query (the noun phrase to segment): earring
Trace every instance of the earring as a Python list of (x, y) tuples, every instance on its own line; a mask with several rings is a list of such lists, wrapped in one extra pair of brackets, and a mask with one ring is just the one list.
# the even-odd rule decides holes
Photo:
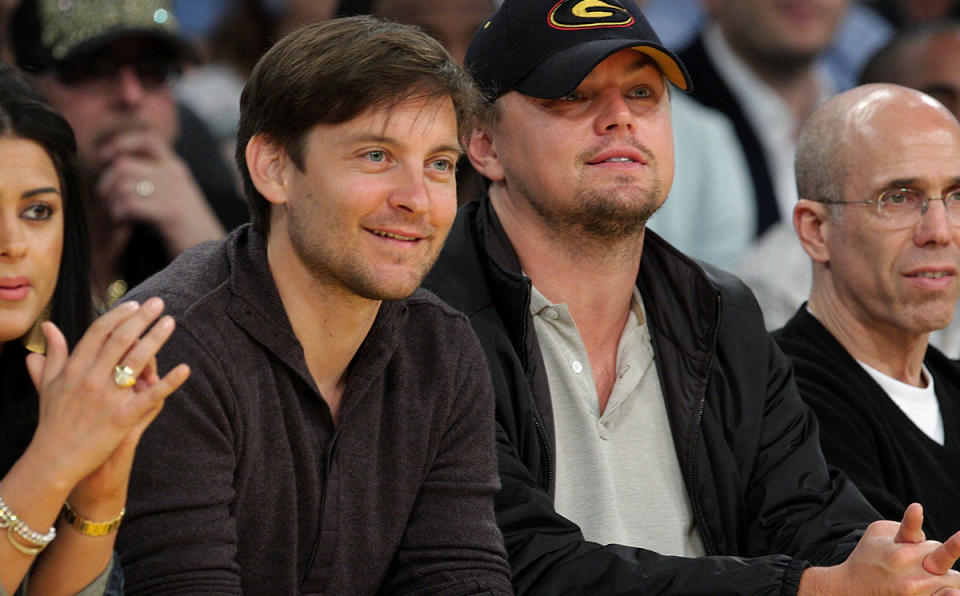
[(41, 324), (45, 321), (49, 320), (51, 312), (51, 304), (48, 304), (41, 313), (38, 318), (25, 335), (21, 338), (21, 342), (28, 351), (36, 353), (45, 354), (46, 350), (46, 340), (41, 328)]

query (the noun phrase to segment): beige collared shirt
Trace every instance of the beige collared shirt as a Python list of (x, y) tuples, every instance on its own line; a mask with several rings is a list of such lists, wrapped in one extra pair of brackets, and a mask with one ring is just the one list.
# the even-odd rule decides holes
[(555, 506), (558, 512), (578, 524), (587, 540), (603, 544), (613, 543), (646, 548), (666, 555), (703, 556), (705, 552), (694, 522), (670, 430), (640, 294), (635, 290), (631, 311), (619, 342), (617, 361), (617, 377), (605, 411), (599, 415), (598, 398), (585, 346), (565, 304), (552, 304), (534, 287), (531, 307), (536, 331), (544, 359), (551, 395), (556, 430), (557, 464)]

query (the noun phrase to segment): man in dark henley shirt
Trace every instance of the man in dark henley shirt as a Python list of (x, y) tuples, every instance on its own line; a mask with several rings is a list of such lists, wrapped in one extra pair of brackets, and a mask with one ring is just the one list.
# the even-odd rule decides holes
[(162, 295), (179, 325), (159, 363), (190, 362), (192, 381), (174, 395), (141, 442), (132, 479), (128, 515), (118, 541), (129, 594), (184, 593), (249, 594), (512, 593), (502, 540), (493, 516), (492, 497), (498, 487), (493, 442), (493, 396), (482, 352), (466, 318), (418, 287), (435, 260), (452, 223), (456, 209), (455, 164), (461, 151), (458, 126), (468, 126), (478, 98), (471, 82), (436, 41), (415, 30), (366, 16), (314, 24), (284, 38), (260, 60), (243, 93), (237, 155), (253, 220), (223, 241), (194, 248), (130, 294), (137, 299), (145, 293)]

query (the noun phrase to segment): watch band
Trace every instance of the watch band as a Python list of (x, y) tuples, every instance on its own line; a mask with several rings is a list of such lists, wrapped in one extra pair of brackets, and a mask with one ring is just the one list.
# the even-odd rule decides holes
[(119, 515), (113, 519), (105, 522), (97, 522), (86, 519), (80, 516), (65, 502), (60, 516), (70, 525), (82, 534), (86, 536), (99, 537), (107, 535), (118, 529), (126, 512), (125, 506), (121, 511)]

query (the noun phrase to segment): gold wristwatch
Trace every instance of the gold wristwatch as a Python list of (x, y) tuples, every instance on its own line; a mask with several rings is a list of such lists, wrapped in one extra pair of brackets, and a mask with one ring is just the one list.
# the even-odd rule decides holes
[(86, 536), (99, 537), (107, 535), (118, 529), (126, 512), (125, 506), (116, 518), (105, 522), (96, 522), (88, 520), (80, 516), (65, 502), (60, 516), (70, 525), (82, 534)]

